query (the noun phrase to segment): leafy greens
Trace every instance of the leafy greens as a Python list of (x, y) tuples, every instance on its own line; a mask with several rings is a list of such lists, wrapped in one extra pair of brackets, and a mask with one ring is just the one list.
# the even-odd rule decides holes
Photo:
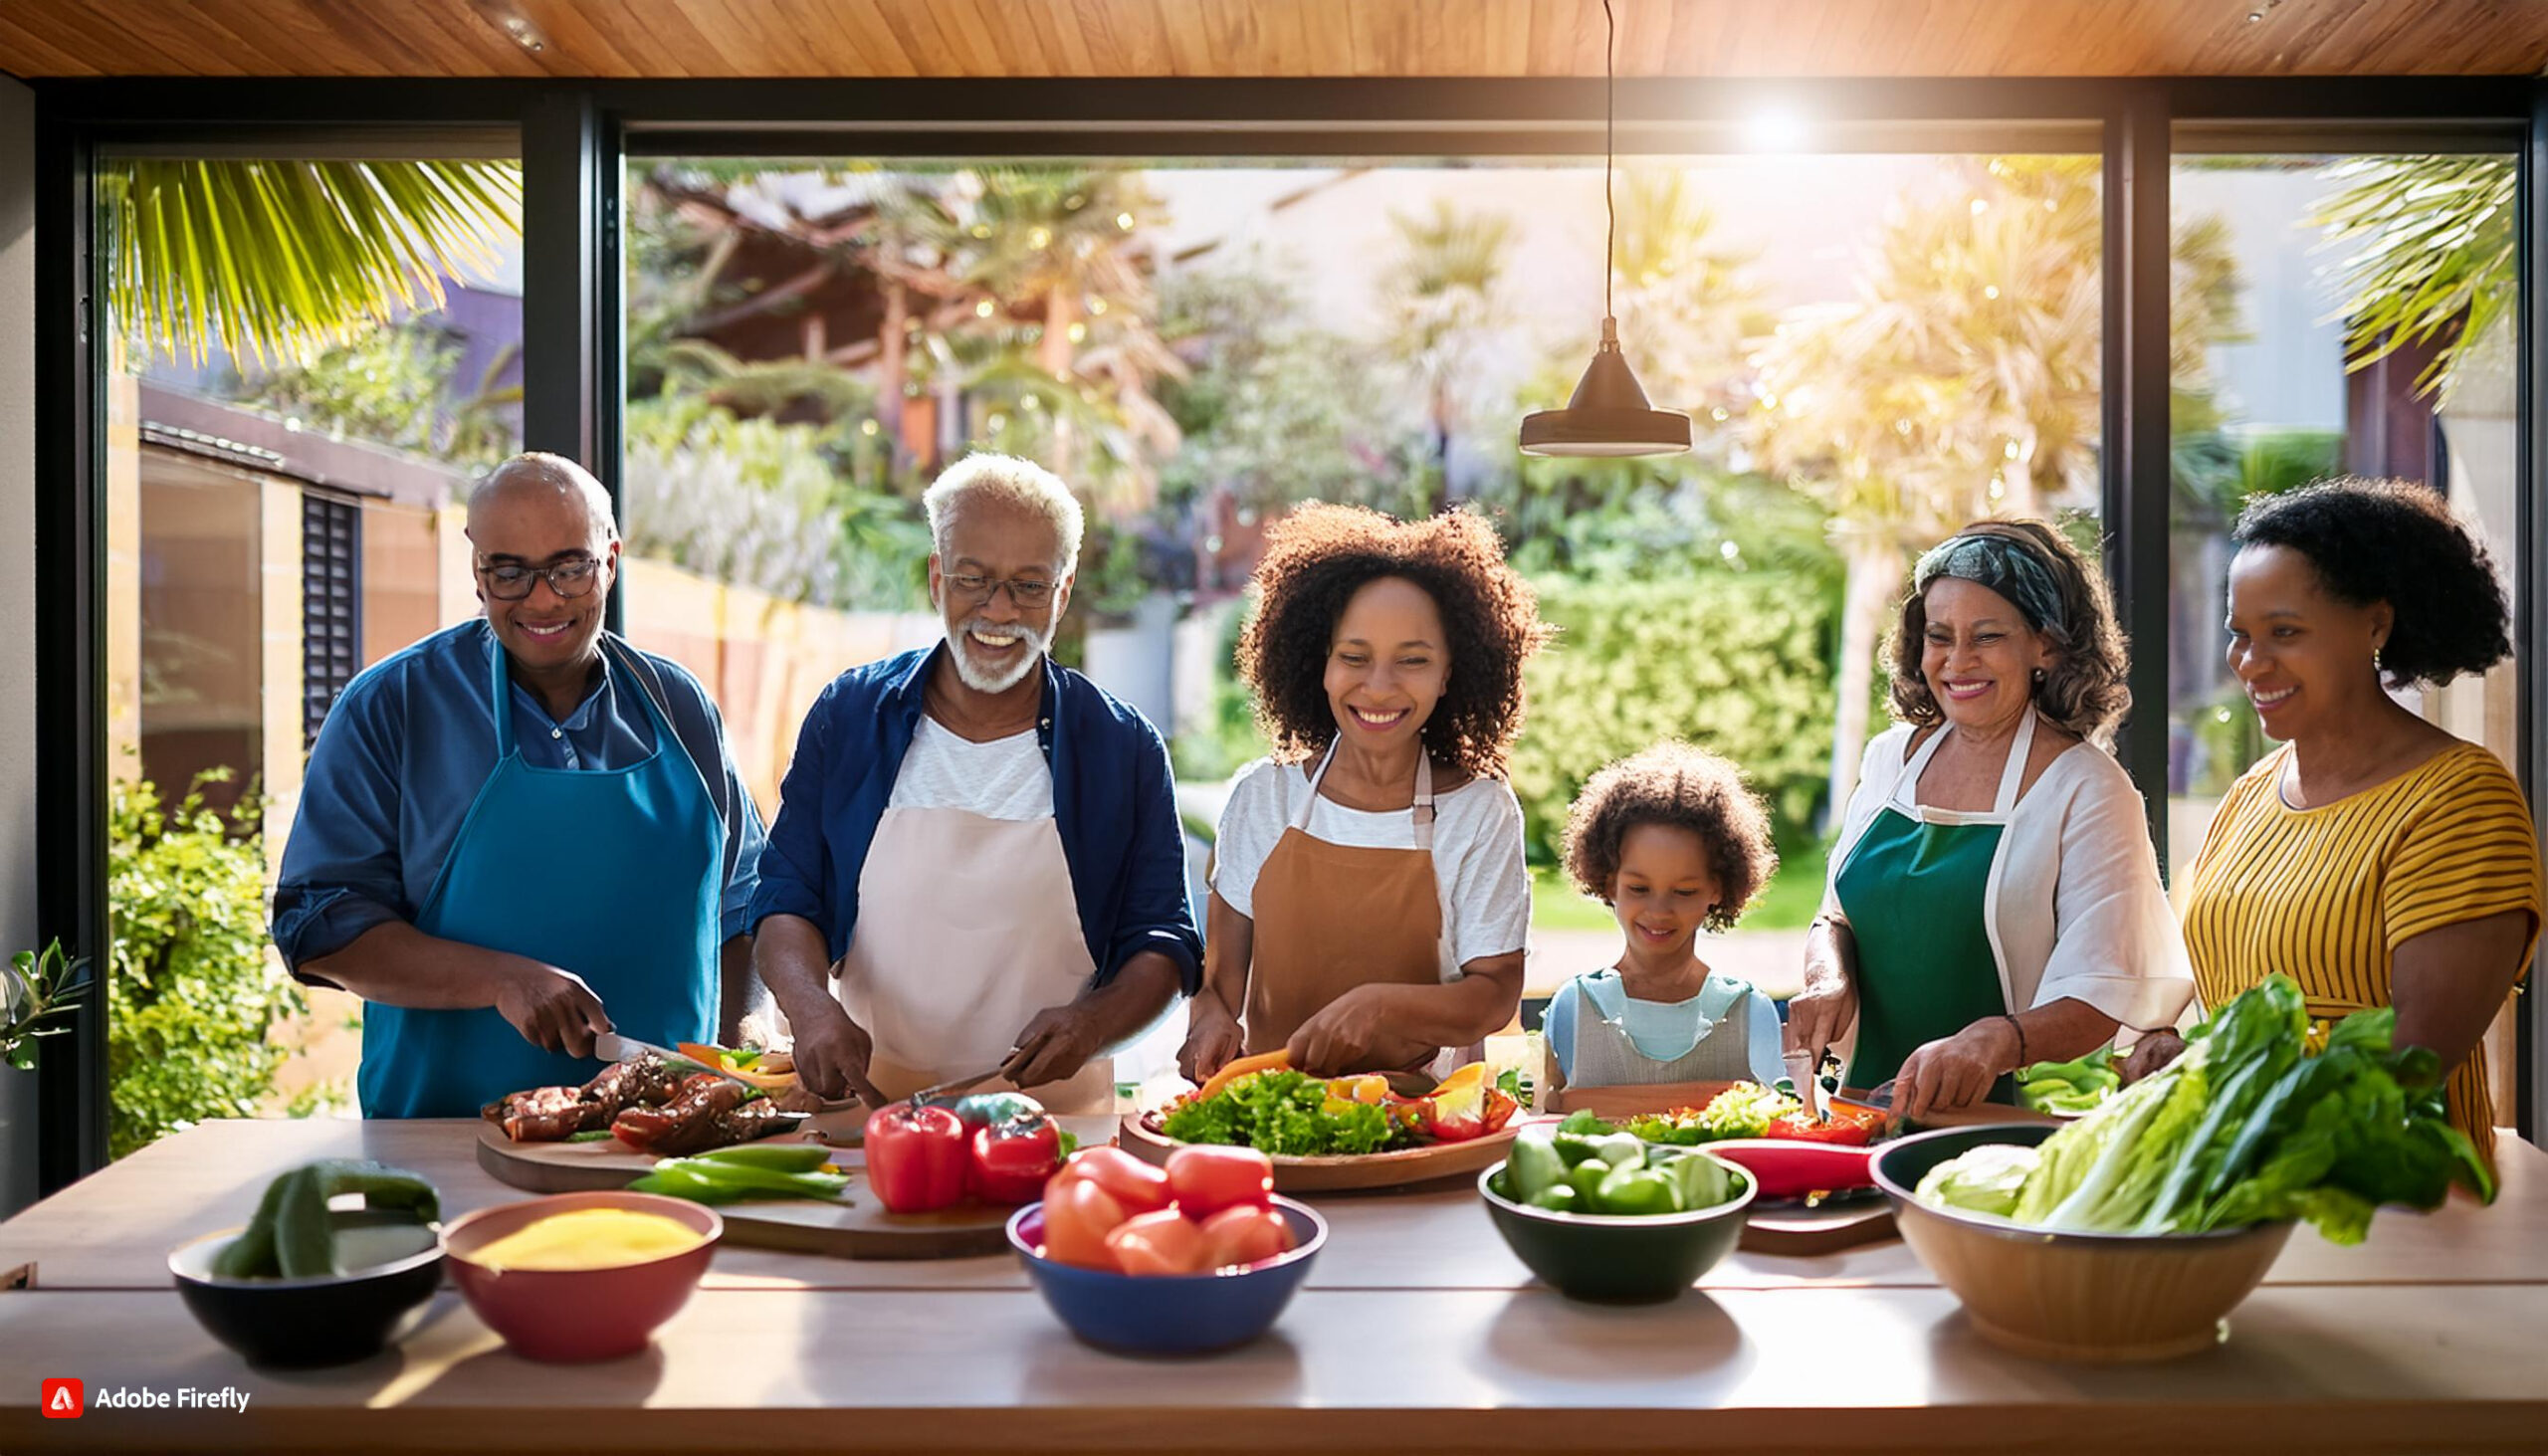
[(2119, 1093), (2042, 1142), (2009, 1204), (2012, 1161), (2005, 1152), (1983, 1147), (1932, 1169), (1917, 1191), (1924, 1201), (2056, 1229), (2147, 1234), (2188, 1233), (2304, 1218), (2334, 1243), (2359, 1243), (2379, 1204), (2438, 1207), (2455, 1181), (2490, 1203), (2496, 1184), (2482, 1157), (2447, 1121), (2438, 1060), (2429, 1049), (2394, 1047), (2395, 1009), (2364, 1010), (2344, 1018), (2317, 1055), (2308, 1055), (2306, 1006), (2295, 982), (2276, 974), (2231, 1001), (2190, 1038), (2188, 1050), (2169, 1066)]
[(1168, 1111), (1160, 1130), (1167, 1137), (1187, 1143), (1251, 1146), (1270, 1155), (1358, 1154), (1381, 1150), (1407, 1136), (1380, 1106), (1331, 1100), (1326, 1082), (1298, 1071), (1269, 1071), (1240, 1078), (1208, 1098), (1185, 1102)]

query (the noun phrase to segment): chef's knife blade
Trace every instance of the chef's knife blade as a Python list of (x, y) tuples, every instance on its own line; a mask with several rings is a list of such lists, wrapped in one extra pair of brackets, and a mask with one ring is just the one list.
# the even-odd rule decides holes
[(699, 1067), (705, 1071), (747, 1087), (754, 1087), (752, 1083), (722, 1067), (705, 1064), (687, 1054), (610, 1031), (596, 1038), (595, 1055), (603, 1060), (617, 1062), (631, 1061), (644, 1054), (652, 1053), (668, 1064), (678, 1067)]

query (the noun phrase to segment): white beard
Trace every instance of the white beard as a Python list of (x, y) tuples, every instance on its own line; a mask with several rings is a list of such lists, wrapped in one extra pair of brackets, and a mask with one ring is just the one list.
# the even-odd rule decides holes
[(1013, 664), (996, 671), (981, 666), (972, 659), (968, 634), (976, 627), (993, 630), (990, 624), (974, 619), (959, 625), (949, 637), (953, 659), (960, 680), (970, 689), (985, 694), (1001, 694), (1021, 682), (1040, 662), (1048, 644), (1046, 635), (1021, 622), (1005, 624), (1005, 630), (1016, 632), (1024, 649)]

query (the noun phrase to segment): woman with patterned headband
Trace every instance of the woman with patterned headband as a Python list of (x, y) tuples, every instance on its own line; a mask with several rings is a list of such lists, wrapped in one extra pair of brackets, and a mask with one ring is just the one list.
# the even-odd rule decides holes
[(2169, 1026), (2189, 1002), (2193, 987), (2179, 931), (2163, 894), (2138, 790), (2102, 745), (2129, 704), (2124, 645), (2099, 578), (2061, 534), (2037, 520), (1979, 521), (1921, 557), (1891, 645), (1891, 703), (1899, 725), (1869, 742), (1833, 854), (1823, 910), (1808, 935), (1805, 988), (1791, 1004), (1788, 1045), (1816, 1057), (1855, 1028), (1842, 1081), (1857, 1088), (1895, 1081), (1894, 1108), (1909, 1117), (1970, 1106), (2009, 1088), (2008, 1074), (2034, 1061), (2082, 1056), (2118, 1033)]

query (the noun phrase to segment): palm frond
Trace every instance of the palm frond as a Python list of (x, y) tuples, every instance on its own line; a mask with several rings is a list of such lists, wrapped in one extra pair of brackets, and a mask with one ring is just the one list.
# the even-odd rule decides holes
[(201, 360), (216, 345), (261, 361), (302, 353), (407, 310), (441, 306), (441, 277), (491, 272), (497, 243), (520, 234), (520, 168), (512, 162), (187, 159), (133, 158), (103, 170), (99, 182), (109, 263), (109, 303), (120, 327), (150, 350)]
[(2496, 155), (2376, 156), (2342, 164), (2330, 174), (2344, 185), (2319, 205), (2311, 220), (2322, 231), (2326, 247), (2347, 250), (2337, 267), (2346, 294), (2337, 312), (2346, 324), (2349, 367), (2359, 369), (2411, 344), (2436, 343), (2435, 356), (2417, 381), (2419, 394), (2448, 393), (2461, 361), (2479, 340), (2512, 316), (2517, 300), (2513, 219), (2516, 173), (2512, 158)]

